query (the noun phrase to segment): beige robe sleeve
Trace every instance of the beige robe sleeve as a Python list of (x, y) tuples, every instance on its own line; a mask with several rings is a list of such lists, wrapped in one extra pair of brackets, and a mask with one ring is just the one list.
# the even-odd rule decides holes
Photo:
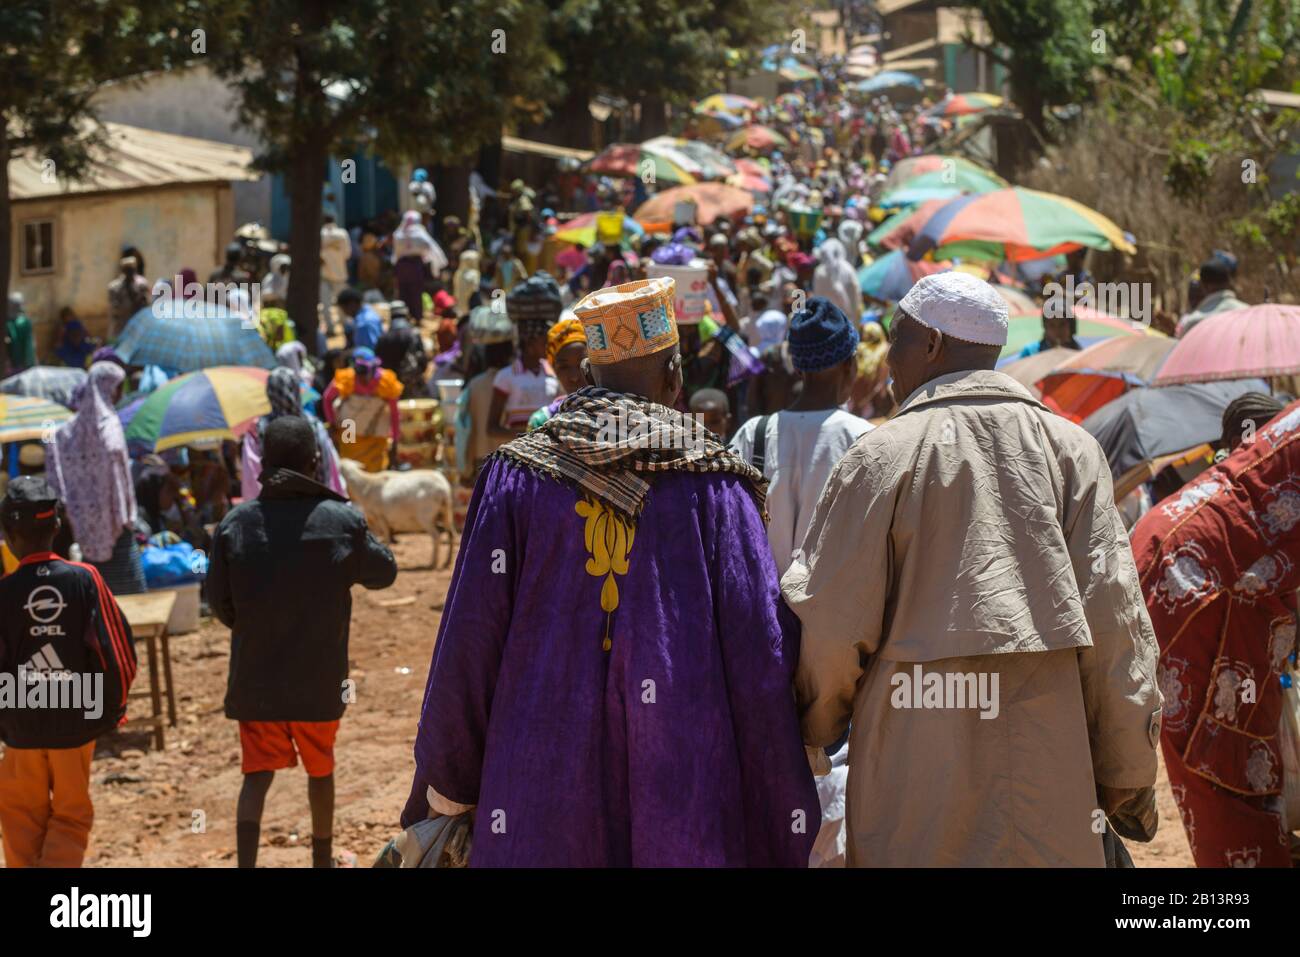
[(831, 472), (803, 542), (781, 581), (784, 598), (803, 624), (799, 660), (794, 682), (804, 744), (817, 748), (831, 745), (843, 734), (850, 721), (856, 689), (869, 656), (879, 647), (890, 580), (890, 535), (893, 516), (893, 486), (885, 484), (894, 447), (885, 435), (874, 434), (854, 447)]
[(1065, 533), (1093, 644), (1080, 650), (1079, 661), (1095, 781), (1100, 786), (1112, 788), (1144, 788), (1154, 784), (1157, 765), (1156, 751), (1162, 702), (1155, 676), (1158, 647), (1146, 609), (1130, 545), (1113, 499), (1112, 479), (1099, 447), (1081, 451), (1072, 459), (1078, 463), (1071, 500), (1067, 501)]

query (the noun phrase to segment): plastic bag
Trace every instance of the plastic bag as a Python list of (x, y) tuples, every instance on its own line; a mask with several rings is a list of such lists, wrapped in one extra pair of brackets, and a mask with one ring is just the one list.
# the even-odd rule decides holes
[(197, 551), (186, 541), (160, 547), (151, 546), (144, 549), (141, 556), (147, 588), (151, 589), (164, 588), (202, 580), (202, 571), (205, 566), (202, 553)]

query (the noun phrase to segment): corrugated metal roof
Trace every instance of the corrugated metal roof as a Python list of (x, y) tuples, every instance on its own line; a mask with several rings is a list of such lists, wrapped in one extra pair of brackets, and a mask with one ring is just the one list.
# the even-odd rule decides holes
[(175, 184), (259, 179), (262, 174), (251, 170), (252, 151), (246, 148), (213, 141), (166, 133), (111, 122), (103, 124), (107, 143), (93, 152), (91, 165), (83, 181), (74, 181), (55, 175), (51, 183), (44, 180), (43, 158), (26, 154), (13, 157), (8, 166), (11, 199), (17, 201), (64, 195), (135, 189)]

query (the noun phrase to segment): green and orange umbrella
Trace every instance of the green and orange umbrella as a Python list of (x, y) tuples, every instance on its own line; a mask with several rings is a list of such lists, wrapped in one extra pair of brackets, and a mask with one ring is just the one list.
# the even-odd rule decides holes
[(746, 148), (757, 151), (768, 151), (788, 147), (789, 143), (784, 136), (772, 128), (759, 124), (753, 124), (736, 131), (727, 141), (726, 148), (730, 151), (735, 151)]
[(993, 94), (973, 92), (956, 94), (947, 98), (926, 112), (931, 116), (946, 116), (950, 117), (970, 115), (1001, 108), (1004, 103), (1003, 97)]
[(937, 210), (917, 233), (908, 254), (917, 259), (930, 250), (957, 243), (976, 242), (1001, 245), (1003, 259), (1014, 261), (1037, 259), (1086, 247), (1103, 250), (1117, 249), (1128, 254), (1136, 251), (1133, 243), (1115, 223), (1103, 215), (1067, 197), (1019, 187), (954, 198)]
[(204, 441), (238, 438), (261, 416), (270, 412), (270, 405), (266, 392), (268, 370), (246, 366), (220, 366), (192, 372), (170, 380), (151, 393), (129, 413), (124, 409), (119, 417), (130, 419), (124, 426), (127, 440), (159, 452)]
[(592, 173), (615, 177), (638, 177), (649, 183), (673, 185), (684, 185), (696, 182), (696, 178), (671, 158), (637, 144), (615, 143), (607, 147), (588, 162), (587, 169)]
[(46, 438), (60, 424), (71, 418), (72, 413), (68, 408), (44, 398), (12, 395), (0, 395), (0, 443), (18, 442)]

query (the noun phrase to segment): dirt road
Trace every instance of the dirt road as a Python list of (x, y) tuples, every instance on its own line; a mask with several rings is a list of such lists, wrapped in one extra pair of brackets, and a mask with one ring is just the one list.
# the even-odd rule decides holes
[[(96, 752), (92, 789), (97, 812), (87, 866), (235, 866), (235, 803), (241, 782), (237, 725), (223, 716), (222, 705), (228, 668), (229, 632), (210, 620), (197, 633), (172, 640), (179, 725), (168, 729), (165, 751), (153, 751), (146, 733), (118, 733), (101, 740)], [(357, 699), (344, 717), (337, 743), (335, 854), (354, 854), (358, 866), (369, 866), (380, 847), (393, 835), (410, 784), (413, 767), (411, 748), (430, 658), (450, 573), (428, 570), (429, 542), (424, 536), (403, 536), (395, 550), (401, 571), (394, 587), (381, 592), (354, 591), (350, 671), (357, 684)], [(304, 771), (300, 768), (278, 773), (266, 803), (259, 866), (294, 867), (310, 865), (310, 824)], [(1161, 831), (1151, 846), (1129, 845), (1138, 866), (1190, 866), (1191, 859), (1163, 769), (1159, 795)]]

